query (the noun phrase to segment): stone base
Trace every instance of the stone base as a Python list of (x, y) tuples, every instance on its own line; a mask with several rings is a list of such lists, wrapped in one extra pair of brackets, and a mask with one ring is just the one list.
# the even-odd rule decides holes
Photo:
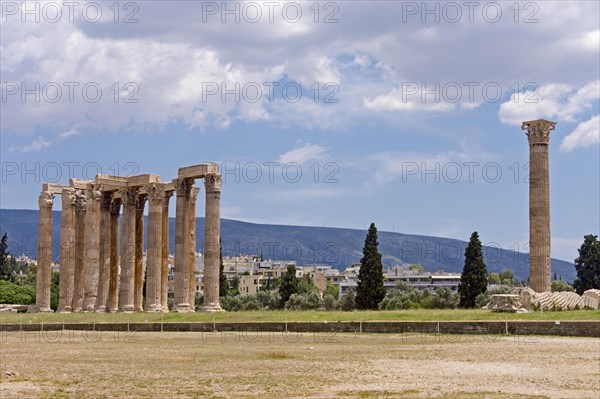
[(511, 294), (495, 294), (497, 295), (492, 295), (488, 303), (485, 308), (495, 311), (515, 312), (521, 308), (521, 300), (519, 295)]
[(158, 305), (152, 305), (145, 309), (145, 312), (150, 313), (157, 313), (162, 312), (162, 306)]
[(195, 309), (190, 305), (186, 303), (182, 304), (177, 304), (173, 306), (173, 311), (179, 313), (195, 313)]
[(203, 304), (200, 310), (202, 312), (222, 312), (226, 311), (224, 310), (217, 304), (205, 304), (204, 306)]
[(119, 308), (119, 312), (128, 313), (134, 313), (135, 311), (135, 309), (133, 305), (129, 305), (127, 306), (123, 306), (120, 310)]
[(105, 306), (100, 306), (94, 310), (97, 312), (105, 312), (107, 311)]
[(54, 311), (50, 308), (39, 308), (35, 305), (29, 305), (27, 308), (27, 313), (53, 313)]

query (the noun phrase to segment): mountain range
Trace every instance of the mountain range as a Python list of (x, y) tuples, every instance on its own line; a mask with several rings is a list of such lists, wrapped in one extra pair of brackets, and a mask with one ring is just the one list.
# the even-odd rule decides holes
[[(250, 223), (226, 219), (221, 219), (222, 250), (224, 255), (236, 255), (242, 253), (261, 255), (264, 259), (295, 260), (298, 265), (317, 264), (327, 264), (339, 269), (360, 261), (366, 231), (356, 229), (260, 224)], [(382, 254), (384, 267), (390, 267), (417, 263), (422, 265), (426, 271), (432, 272), (442, 269), (448, 272), (460, 273), (464, 265), (464, 251), (468, 242), (448, 238), (379, 231), (379, 249)], [(24, 210), (0, 209), (0, 234), (8, 233), (9, 252), (16, 255), (24, 254), (32, 258), (36, 258), (38, 219), (38, 210)], [(483, 246), (484, 259), (489, 272), (498, 272), (505, 268), (511, 269), (517, 279), (527, 279), (529, 272), (529, 257), (527, 253), (522, 253), (490, 246)], [(551, 263), (551, 271), (567, 281), (573, 281), (576, 275), (573, 263), (552, 258)], [(60, 236), (60, 211), (53, 211), (53, 259), (58, 261)], [(196, 222), (197, 252), (203, 252), (203, 241), (204, 218), (200, 217)], [(175, 219), (171, 218), (169, 222), (169, 237), (170, 253), (174, 251)]]

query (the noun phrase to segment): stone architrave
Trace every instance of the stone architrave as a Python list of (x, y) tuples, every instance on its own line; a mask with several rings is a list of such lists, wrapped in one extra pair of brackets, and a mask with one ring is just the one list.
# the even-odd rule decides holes
[(85, 192), (81, 190), (77, 190), (76, 197), (76, 216), (75, 229), (76, 233), (75, 244), (75, 258), (74, 279), (73, 288), (72, 309), (73, 312), (81, 312), (83, 308), (84, 290), (84, 276), (86, 228), (87, 197)]
[(134, 275), (135, 273), (134, 282), (134, 307), (136, 312), (143, 312), (143, 307), (144, 269), (143, 256), (144, 238), (143, 234), (144, 230), (144, 209), (147, 196), (144, 194), (139, 194), (136, 199), (135, 222), (135, 260)]
[(60, 243), (59, 294), (59, 301), (58, 312), (72, 312), (73, 289), (75, 264), (75, 241), (76, 233), (75, 229), (76, 219), (76, 200), (77, 202), (76, 190), (71, 188), (64, 188), (61, 195), (62, 205)]
[(110, 211), (112, 196), (112, 192), (102, 192), (100, 202), (100, 226), (99, 241), (100, 245), (99, 262), (98, 283), (98, 287), (95, 308), (96, 312), (102, 312), (106, 311), (106, 306), (110, 281), (110, 248), (111, 220), (111, 215)]
[(87, 194), (88, 201), (87, 206), (85, 226), (85, 238), (84, 251), (85, 255), (83, 269), (84, 270), (83, 277), (84, 294), (83, 307), (83, 311), (87, 312), (91, 312), (95, 311), (96, 301), (98, 292), (100, 265), (100, 227), (100, 211), (102, 195), (97, 185), (91, 185), (90, 189)]
[(194, 182), (194, 178), (182, 178), (178, 179), (173, 179), (173, 185), (177, 194), (176, 199), (176, 216), (174, 264), (175, 279), (174, 284), (174, 303), (173, 310), (177, 312), (193, 312), (193, 306), (189, 302), (190, 296), (188, 292), (189, 288), (189, 275), (186, 267), (189, 257), (190, 233), (189, 213), (190, 193)]
[(109, 284), (105, 310), (112, 313), (116, 312), (118, 308), (119, 282), (119, 270), (120, 266), (119, 247), (120, 238), (119, 234), (120, 220), (121, 198), (113, 198), (110, 205), (110, 227), (109, 250), (110, 257), (109, 264)]
[(204, 249), (204, 299), (202, 311), (211, 312), (223, 311), (220, 306), (219, 299), (220, 234), (220, 205), (221, 187), (222, 183), (220, 174), (206, 174), (204, 180), (206, 193), (205, 216)]
[(163, 312), (169, 312), (168, 303), (168, 278), (169, 272), (168, 268), (169, 260), (169, 200), (173, 193), (172, 191), (164, 191), (161, 206), (162, 204), (162, 251), (161, 274), (161, 303)]
[(530, 239), (529, 243), (530, 251), (530, 287), (537, 292), (550, 291), (551, 285), (550, 255), (551, 247), (550, 224), (549, 168), (548, 159), (548, 148), (550, 136), (550, 131), (555, 129), (556, 123), (541, 119), (522, 123), (522, 129), (527, 131), (530, 153), (529, 203)]
[(122, 236), (121, 241), (120, 270), (119, 299), (119, 310), (123, 312), (135, 312), (134, 302), (135, 274), (136, 226), (136, 208), (138, 193), (139, 189), (127, 187), (120, 190), (123, 204)]
[(186, 267), (188, 275), (188, 288), (189, 302), (193, 309), (195, 306), (196, 284), (196, 203), (200, 187), (192, 187), (190, 192), (189, 211), (189, 221), (190, 225), (189, 229), (190, 233), (189, 258), (187, 261)]
[(146, 301), (145, 310), (151, 312), (162, 311), (161, 294), (161, 287), (162, 281), (161, 277), (162, 261), (162, 234), (163, 230), (162, 225), (163, 220), (162, 216), (164, 192), (164, 185), (157, 183), (153, 183), (146, 186), (149, 204), (148, 211), (148, 236), (146, 264)]
[(52, 264), (52, 211), (54, 196), (51, 192), (42, 191), (39, 196), (38, 248), (37, 253), (36, 288), (36, 302), (35, 311), (47, 313), (52, 312), (50, 305), (51, 297), (50, 286), (51, 288)]

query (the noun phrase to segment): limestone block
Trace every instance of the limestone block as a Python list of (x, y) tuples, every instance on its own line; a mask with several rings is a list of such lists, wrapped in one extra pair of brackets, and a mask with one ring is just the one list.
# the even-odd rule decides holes
[(492, 295), (488, 303), (485, 308), (496, 311), (502, 311), (515, 312), (522, 307), (521, 300), (519, 295), (511, 294), (495, 294), (497, 295)]
[(522, 304), (522, 307), (530, 311), (533, 307), (533, 299), (536, 294), (534, 290), (528, 287), (515, 287), (511, 292), (511, 294), (519, 296)]

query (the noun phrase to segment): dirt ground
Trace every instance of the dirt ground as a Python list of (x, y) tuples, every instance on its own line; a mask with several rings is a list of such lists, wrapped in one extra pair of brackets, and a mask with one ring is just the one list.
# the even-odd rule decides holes
[(299, 398), (444, 398), (457, 399), (560, 398), (597, 399), (600, 391), (600, 340), (592, 338), (566, 338), (558, 337), (391, 334), (312, 334), (252, 333), (133, 333), (65, 331), (46, 333), (3, 333), (0, 349), (0, 398)]

